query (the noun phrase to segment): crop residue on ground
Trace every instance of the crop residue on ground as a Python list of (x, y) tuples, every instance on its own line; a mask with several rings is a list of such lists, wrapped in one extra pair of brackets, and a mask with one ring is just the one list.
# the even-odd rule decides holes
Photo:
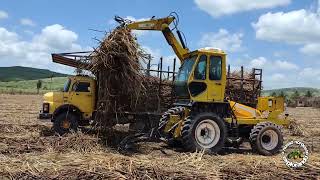
[(316, 179), (320, 177), (320, 109), (306, 108), (289, 108), (288, 113), (308, 132), (301, 136), (292, 133), (285, 129), (285, 143), (292, 140), (299, 140), (305, 143), (310, 151), (310, 156), (307, 164), (302, 169), (294, 170), (287, 168), (279, 155), (268, 157), (252, 154), (249, 149), (239, 150), (229, 150), (223, 155), (212, 156), (201, 153), (184, 153), (167, 147), (161, 143), (141, 143), (138, 152), (128, 155), (121, 154), (114, 149), (106, 146), (92, 134), (79, 133), (61, 137), (55, 136), (51, 129), (51, 123), (39, 121), (37, 116), (41, 103), (41, 96), (31, 95), (12, 95), (0, 94), (0, 179), (6, 178), (23, 179), (104, 179), (151, 179), (215, 179), (219, 178), (224, 179), (232, 178), (241, 179)]

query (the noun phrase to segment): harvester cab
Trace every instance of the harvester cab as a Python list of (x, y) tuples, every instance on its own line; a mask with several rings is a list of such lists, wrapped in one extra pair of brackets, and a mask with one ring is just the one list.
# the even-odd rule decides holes
[[(153, 18), (144, 21), (132, 22), (118, 18), (115, 19), (119, 22), (123, 22), (122, 27), (134, 30), (153, 30), (162, 32), (167, 42), (171, 47), (181, 62), (181, 66), (174, 80), (174, 88), (177, 101), (173, 107), (163, 114), (159, 124), (159, 131), (163, 139), (169, 144), (176, 144), (177, 141), (181, 142), (186, 150), (193, 151), (204, 149), (210, 152), (217, 153), (227, 144), (238, 145), (245, 140), (249, 140), (253, 149), (257, 151), (261, 154), (268, 155), (274, 154), (280, 150), (283, 142), (283, 137), (280, 130), (282, 125), (287, 125), (289, 122), (287, 118), (279, 119), (279, 115), (284, 111), (284, 104), (283, 99), (271, 97), (263, 98), (259, 98), (257, 107), (253, 108), (231, 100), (225, 97), (226, 84), (227, 80), (226, 63), (226, 54), (223, 50), (209, 47), (191, 51), (187, 48), (180, 32), (177, 26), (179, 20), (175, 13), (160, 19)], [(175, 38), (173, 30), (176, 30), (179, 40)], [(169, 27), (173, 22), (173, 28)], [(262, 116), (267, 112), (266, 117)]]

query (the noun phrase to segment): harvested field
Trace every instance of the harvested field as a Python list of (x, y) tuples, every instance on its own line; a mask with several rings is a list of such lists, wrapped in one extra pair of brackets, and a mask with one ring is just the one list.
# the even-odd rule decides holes
[(129, 155), (120, 154), (116, 149), (105, 146), (103, 142), (92, 135), (80, 133), (61, 137), (55, 136), (51, 129), (51, 123), (38, 121), (37, 116), (42, 100), (40, 96), (32, 95), (12, 95), (0, 94), (0, 179), (135, 179), (241, 179), (320, 179), (320, 109), (306, 108), (289, 108), (288, 111), (305, 132), (302, 136), (292, 136), (296, 134), (285, 129), (285, 142), (292, 140), (301, 140), (307, 145), (310, 152), (308, 163), (303, 169), (295, 170), (287, 168), (283, 162), (280, 155), (268, 157), (252, 154), (248, 148), (241, 150), (229, 150), (223, 155), (212, 156), (201, 153), (184, 153), (174, 149), (170, 149), (162, 143), (143, 143), (138, 146), (138, 151)]

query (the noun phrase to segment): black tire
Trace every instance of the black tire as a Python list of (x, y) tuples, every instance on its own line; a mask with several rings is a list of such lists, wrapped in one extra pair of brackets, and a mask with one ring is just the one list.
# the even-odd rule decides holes
[[(78, 128), (78, 126), (79, 116), (78, 116), (73, 113), (71, 113), (63, 112), (59, 114), (55, 117), (54, 124), (54, 131), (60, 135), (61, 135), (72, 132), (77, 132)], [(64, 122), (69, 123), (69, 125), (68, 127), (64, 127), (63, 124)]]
[[(186, 150), (192, 152), (200, 150), (204, 150), (209, 153), (219, 153), (223, 147), (224, 147), (227, 136), (227, 128), (226, 128), (224, 120), (214, 113), (204, 112), (198, 114), (194, 116), (189, 116), (185, 121), (182, 130), (182, 143)], [(215, 138), (219, 138), (217, 142), (214, 146), (209, 149), (204, 148), (197, 140), (196, 137), (196, 129), (198, 125), (199, 124), (209, 120), (211, 122), (215, 122), (215, 123), (218, 127), (220, 131), (220, 136)]]
[[(251, 131), (249, 139), (253, 151), (259, 153), (259, 154), (268, 156), (273, 155), (277, 153), (281, 150), (283, 143), (283, 136), (281, 130), (281, 126), (279, 126), (273, 123), (269, 122), (261, 122), (263, 123), (259, 123), (256, 125), (254, 127)], [(269, 145), (270, 147), (268, 148), (265, 147)], [(265, 132), (268, 131), (267, 133)], [(276, 134), (277, 136), (274, 135)]]
[(168, 109), (164, 114), (163, 114), (159, 122), (158, 130), (160, 134), (161, 138), (165, 139), (167, 144), (172, 147), (175, 146), (179, 145), (180, 143), (178, 139), (175, 139), (173, 136), (174, 130), (173, 128), (172, 132), (167, 132), (169, 133), (164, 132), (165, 129), (168, 122), (169, 122), (170, 116), (171, 115), (183, 115), (184, 111), (185, 111), (185, 107), (179, 106)]

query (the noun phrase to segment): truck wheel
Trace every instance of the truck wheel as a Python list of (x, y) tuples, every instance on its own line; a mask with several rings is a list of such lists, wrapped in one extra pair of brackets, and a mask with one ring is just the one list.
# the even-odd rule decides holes
[(218, 153), (224, 146), (227, 136), (227, 129), (224, 120), (217, 115), (213, 113), (209, 113), (205, 112), (206, 113), (201, 113), (193, 117), (193, 116), (188, 117), (185, 121), (182, 130), (182, 143), (186, 150), (193, 152), (199, 150), (204, 150), (210, 153)]
[(165, 130), (166, 126), (170, 119), (170, 115), (180, 115), (184, 113), (185, 109), (185, 107), (178, 106), (169, 109), (163, 114), (159, 122), (158, 130), (160, 134), (161, 137), (165, 139), (167, 144), (170, 146), (175, 146), (179, 144), (179, 140), (178, 140), (173, 137), (173, 133), (175, 129), (172, 130), (172, 132), (165, 132)]
[(259, 154), (268, 156), (273, 155), (279, 152), (282, 147), (283, 143), (283, 136), (281, 132), (281, 127), (273, 123), (269, 122), (261, 122), (263, 123), (258, 123), (251, 131), (250, 136), (250, 140), (251, 146), (253, 151), (260, 153)]
[(55, 132), (56, 132), (60, 135), (62, 135), (66, 133), (73, 132), (77, 132), (78, 126), (78, 116), (72, 113), (71, 113), (64, 112), (57, 115), (54, 121), (54, 128)]

